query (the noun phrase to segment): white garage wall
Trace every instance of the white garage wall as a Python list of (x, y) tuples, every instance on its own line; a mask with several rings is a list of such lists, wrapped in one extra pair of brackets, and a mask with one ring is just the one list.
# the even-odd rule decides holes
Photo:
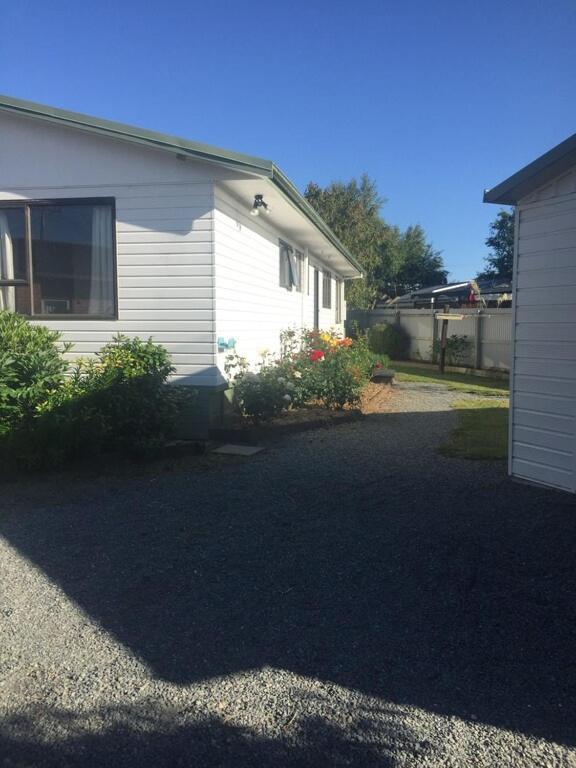
[(520, 202), (518, 209), (514, 335), (514, 363), (510, 441), (510, 471), (517, 477), (555, 486), (572, 491), (576, 491), (576, 196), (575, 173), (570, 173)]

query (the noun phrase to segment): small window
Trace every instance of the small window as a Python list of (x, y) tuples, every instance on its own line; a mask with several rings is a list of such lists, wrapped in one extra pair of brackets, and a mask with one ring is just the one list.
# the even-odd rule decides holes
[(303, 269), (304, 258), (302, 253), (294, 250), (291, 246), (280, 240), (279, 261), (279, 282), (280, 286), (290, 290), (302, 291)]
[(86, 200), (79, 199), (8, 205), (0, 203), (0, 309), (7, 309), (31, 316), (88, 316), (108, 318), (115, 316), (114, 207), (110, 199)]
[(343, 292), (343, 284), (341, 280), (335, 280), (335, 297), (336, 301), (335, 314), (335, 320), (336, 324), (340, 324), (342, 321), (342, 314)]
[(331, 273), (324, 271), (323, 274), (323, 279), (322, 302), (323, 308), (331, 309), (332, 289), (332, 277)]

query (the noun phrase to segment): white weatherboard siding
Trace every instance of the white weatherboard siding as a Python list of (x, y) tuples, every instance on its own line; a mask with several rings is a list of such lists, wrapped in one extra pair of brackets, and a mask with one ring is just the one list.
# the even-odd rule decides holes
[(118, 320), (39, 320), (43, 324), (63, 332), (63, 339), (74, 343), (71, 358), (93, 353), (118, 332), (131, 336), (151, 337), (169, 350), (176, 368), (175, 381), (197, 385), (213, 385), (220, 379), (215, 363), (213, 239), (213, 177), (221, 172), (200, 162), (186, 162), (164, 153), (29, 119), (0, 114), (0, 201), (92, 197), (114, 197), (116, 204), (117, 271), (118, 275)]
[(510, 470), (514, 476), (572, 491), (576, 490), (576, 176), (573, 171), (520, 202), (518, 209), (518, 229), (516, 265), (514, 366), (511, 427)]
[[(279, 285), (279, 239), (283, 239), (295, 249), (301, 251), (311, 263), (313, 256), (307, 252), (306, 243), (295, 242), (274, 227), (273, 215), (252, 217), (244, 207), (225, 192), (217, 189), (215, 195), (214, 228), (216, 302), (216, 338), (236, 339), (238, 353), (254, 364), (258, 362), (261, 352), (266, 349), (273, 353), (278, 352), (280, 331), (292, 327), (313, 327), (314, 312), (313, 307), (314, 296), (311, 267), (309, 271), (310, 281), (308, 286), (304, 269), (302, 291), (289, 290)], [(320, 328), (335, 327), (335, 282), (334, 278), (331, 310), (322, 309), (322, 277), (320, 274)], [(219, 365), (223, 371), (226, 351), (218, 355)]]

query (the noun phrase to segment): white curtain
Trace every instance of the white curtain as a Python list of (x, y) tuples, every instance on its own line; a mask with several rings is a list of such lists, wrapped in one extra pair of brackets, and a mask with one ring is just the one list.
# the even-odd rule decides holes
[[(9, 227), (8, 218), (5, 212), (0, 211), (0, 280), (14, 280), (14, 255), (12, 239)], [(16, 308), (15, 295), (15, 287), (11, 286), (0, 286), (0, 310), (9, 310), (14, 312)]]
[(90, 314), (108, 314), (112, 312), (114, 307), (114, 292), (112, 242), (112, 212), (110, 206), (94, 206), (92, 220), (92, 253), (89, 298), (89, 306), (88, 310)]

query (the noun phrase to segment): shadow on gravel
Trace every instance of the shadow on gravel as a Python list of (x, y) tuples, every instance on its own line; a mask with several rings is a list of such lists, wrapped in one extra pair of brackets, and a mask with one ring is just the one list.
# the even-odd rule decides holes
[(469, 463), (439, 457), (433, 449), (455, 423), (453, 413), (393, 413), (369, 417), (362, 429), (354, 425), (286, 441), (249, 462), (220, 471), (134, 482), (111, 488), (72, 488), (63, 504), (46, 504), (1, 521), (0, 532), (91, 616), (145, 662), (159, 678), (181, 684), (268, 665), (348, 687), (398, 703), (518, 731), (565, 744), (576, 744), (576, 600), (576, 503), (573, 497), (510, 483), (503, 464)]
[[(283, 732), (279, 730), (276, 738), (264, 738), (227, 724), (216, 718), (206, 718), (198, 723), (175, 725), (174, 716), (166, 713), (158, 718), (155, 712), (145, 708), (114, 707), (95, 711), (79, 716), (63, 711), (36, 709), (28, 718), (14, 717), (0, 725), (0, 755), (9, 756), (7, 766), (54, 768), (102, 768), (106, 766), (153, 766), (157, 768), (174, 768), (188, 766), (203, 768), (276, 768), (280, 766), (316, 767), (326, 765), (360, 765), (367, 768), (385, 768), (397, 765), (396, 759), (386, 755), (379, 744), (369, 742), (369, 734), (356, 733), (354, 737), (320, 717), (303, 718)], [(43, 723), (49, 736), (46, 742), (35, 730), (36, 723)], [(410, 752), (417, 759), (420, 751), (407, 743)], [(66, 736), (50, 743), (55, 733)], [(99, 723), (105, 723), (105, 732), (98, 732)], [(421, 749), (425, 753), (428, 747), (425, 743)], [(18, 733), (27, 734), (19, 739)]]

